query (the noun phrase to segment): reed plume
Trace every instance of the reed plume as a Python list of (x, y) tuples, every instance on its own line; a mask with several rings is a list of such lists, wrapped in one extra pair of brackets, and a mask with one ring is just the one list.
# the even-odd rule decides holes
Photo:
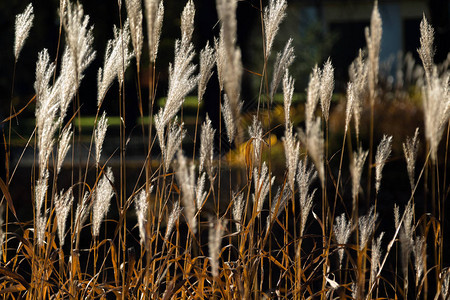
[(375, 155), (376, 173), (376, 193), (378, 194), (380, 188), (382, 176), (382, 171), (383, 169), (387, 159), (388, 159), (391, 152), (392, 140), (392, 136), (390, 136), (384, 135), (381, 142), (380, 143), (377, 148), (376, 157)]
[(26, 40), (28, 36), (33, 23), (34, 18), (32, 2), (26, 8), (23, 13), (16, 16), (15, 25), (15, 35), (14, 50), (15, 62), (17, 62), (21, 51)]
[(278, 31), (279, 26), (285, 17), (286, 13), (287, 4), (286, 0), (270, 0), (269, 5), (264, 8), (264, 23), (265, 45), (265, 59), (267, 59), (270, 55), (274, 39)]

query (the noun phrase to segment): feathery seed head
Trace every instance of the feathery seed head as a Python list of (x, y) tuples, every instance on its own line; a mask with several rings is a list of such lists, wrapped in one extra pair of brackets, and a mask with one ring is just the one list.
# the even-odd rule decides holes
[(384, 135), (381, 142), (380, 143), (377, 148), (376, 157), (375, 155), (376, 173), (376, 194), (377, 192), (378, 194), (381, 183), (382, 175), (382, 171), (387, 160), (391, 152), (392, 140), (392, 136), (390, 136)]
[(254, 169), (253, 174), (255, 189), (253, 200), (254, 205), (256, 205), (256, 211), (258, 215), (261, 212), (266, 198), (274, 182), (275, 177), (270, 176), (273, 174), (268, 173), (268, 169), (267, 165), (264, 161), (260, 170), (257, 168)]
[(252, 159), (253, 165), (260, 165), (262, 153), (261, 142), (264, 142), (263, 137), (263, 130), (261, 122), (257, 119), (256, 115), (254, 115), (252, 124), (249, 128), (248, 130), (252, 145), (253, 150), (252, 153)]
[(413, 252), (415, 260), (415, 262), (414, 266), (416, 270), (416, 284), (419, 284), (421, 278), (423, 274), (424, 268), (424, 264), (426, 260), (426, 238), (423, 236), (419, 237), (417, 237), (413, 245)]
[(265, 33), (264, 31), (265, 37), (265, 58), (267, 59), (270, 55), (274, 39), (278, 31), (279, 26), (285, 17), (286, 13), (287, 4), (286, 0), (270, 0), (269, 4), (264, 10), (264, 27)]
[[(333, 227), (333, 229), (337, 243), (340, 244), (346, 244), (351, 234), (352, 230), (352, 224), (351, 219), (347, 221), (345, 216), (345, 212), (340, 216), (336, 217), (336, 223)], [(339, 265), (342, 266), (342, 262), (344, 253), (344, 249), (340, 248), (338, 251), (339, 259)]]
[(198, 86), (198, 98), (199, 104), (203, 100), (203, 96), (205, 92), (207, 84), (213, 73), (212, 69), (216, 61), (216, 56), (215, 52), (213, 48), (209, 46), (209, 42), (207, 42), (205, 48), (201, 50), (200, 55), (200, 70)]
[(167, 224), (166, 230), (164, 238), (164, 242), (168, 241), (173, 229), (175, 224), (179, 218), (180, 214), (181, 214), (182, 208), (181, 209), (180, 204), (177, 200), (175, 203), (171, 212), (168, 219)]
[(108, 120), (106, 117), (106, 112), (104, 111), (101, 117), (98, 122), (94, 132), (95, 150), (95, 161), (97, 166), (99, 166), (103, 143), (105, 138), (108, 125)]
[(430, 79), (428, 81), (422, 92), (425, 129), (425, 136), (430, 146), (431, 156), (433, 162), (436, 163), (438, 147), (447, 124), (450, 118), (450, 94), (449, 90), (450, 78), (450, 74), (447, 73), (442, 79), (438, 77), (436, 69), (434, 69)]
[(97, 106), (100, 107), (107, 91), (116, 77), (117, 77), (121, 87), (122, 86), (125, 72), (133, 55), (133, 53), (129, 51), (128, 44), (129, 46), (130, 36), (129, 22), (127, 19), (122, 29), (118, 29), (115, 25), (113, 29), (114, 33), (114, 38), (108, 41), (105, 54), (104, 68), (99, 68), (98, 75), (98, 85)]
[(236, 107), (231, 105), (233, 104), (231, 102), (230, 104), (230, 99), (227, 94), (224, 94), (224, 102), (222, 108), (222, 113), (224, 120), (228, 138), (229, 142), (231, 143), (233, 142), (236, 135), (237, 127), (237, 125), (242, 105), (242, 102), (239, 102)]
[(283, 139), (284, 152), (286, 157), (286, 166), (288, 170), (288, 183), (292, 191), (294, 191), (295, 178), (296, 174), (300, 151), (300, 143), (297, 138), (297, 136), (293, 134), (292, 124), (288, 124), (290, 125), (285, 129), (285, 135)]
[(319, 99), (320, 91), (320, 87), (321, 71), (316, 65), (313, 69), (312, 73), (310, 75), (310, 79), (308, 84), (307, 93), (307, 97), (305, 109), (305, 122), (307, 130), (311, 127), (314, 120), (314, 115)]
[[(226, 63), (226, 51), (224, 42), (222, 38), (216, 39), (218, 38), (214, 38), (214, 46), (216, 54), (216, 59), (217, 73), (220, 89), (220, 91), (223, 91), (224, 87), (225, 75), (224, 75)], [(222, 36), (222, 32), (221, 30), (221, 34)]]
[(29, 34), (30, 29), (31, 29), (34, 17), (32, 2), (26, 8), (22, 14), (17, 14), (15, 22), (15, 36), (14, 51), (15, 61), (17, 62), (20, 53), (27, 38)]
[[(270, 96), (272, 102), (273, 98), (278, 88), (278, 86), (282, 78), (283, 74), (286, 74), (290, 65), (292, 64), (295, 58), (294, 49), (292, 45), (293, 38), (290, 38), (286, 44), (282, 53), (281, 52), (277, 53), (276, 61), (274, 65), (274, 71), (271, 84), (270, 91)], [(285, 84), (283, 80), (283, 85)]]
[(73, 191), (71, 187), (67, 192), (61, 191), (60, 194), (55, 197), (55, 209), (57, 218), (58, 236), (61, 249), (64, 244), (64, 239), (66, 223), (67, 216), (70, 211), (74, 199), (73, 196)]
[(422, 20), (420, 24), (420, 34), (421, 32), (420, 41), (420, 48), (417, 50), (422, 61), (424, 68), (427, 81), (428, 83), (430, 80), (432, 75), (432, 71), (434, 64), (434, 54), (435, 52), (433, 44), (434, 40), (434, 30), (433, 28), (426, 18), (424, 13)]
[(194, 29), (194, 28), (195, 6), (192, 0), (188, 0), (185, 7), (184, 8), (181, 17), (181, 36), (182, 36), (181, 40), (182, 44), (187, 45), (190, 43)]
[(376, 275), (378, 270), (380, 266), (380, 261), (382, 252), (381, 247), (381, 242), (384, 235), (384, 232), (382, 232), (377, 239), (372, 241), (372, 246), (371, 265), (370, 282), (372, 282), (373, 283), (376, 279)]
[(206, 199), (207, 193), (204, 189), (205, 185), (206, 173), (202, 173), (197, 179), (197, 184), (195, 188), (196, 197), (196, 201), (197, 211), (201, 211), (200, 210), (203, 206), (204, 203)]
[(147, 200), (148, 196), (145, 189), (142, 189), (139, 193), (139, 194), (135, 196), (135, 209), (138, 221), (139, 231), (140, 241), (141, 245), (146, 245), (146, 232), (147, 214), (148, 204)]
[(272, 204), (266, 221), (266, 232), (268, 232), (271, 227), (271, 225), (279, 216), (283, 211), (288, 202), (292, 195), (292, 191), (288, 188), (286, 188), (278, 187), (278, 188), (277, 192), (275, 196), (272, 200)]
[(209, 235), (208, 242), (209, 240), (208, 247), (209, 245), (210, 262), (212, 270), (212, 274), (215, 278), (219, 276), (219, 262), (221, 246), (222, 239), (224, 230), (225, 230), (227, 222), (226, 220), (217, 220), (213, 221), (212, 218), (209, 222)]
[(307, 206), (309, 188), (312, 182), (317, 176), (317, 172), (315, 171), (313, 166), (308, 167), (308, 161), (306, 157), (304, 160), (299, 160), (297, 172), (297, 182), (299, 189), (299, 195), (300, 205), (301, 207), (306, 206)]
[(323, 133), (321, 127), (321, 121), (320, 117), (317, 117), (316, 120), (311, 121), (311, 123), (306, 129), (306, 135), (301, 128), (299, 132), (300, 139), (305, 145), (308, 151), (308, 153), (314, 163), (318, 173), (320, 180), (323, 185), (325, 181), (324, 158), (324, 142)]
[(326, 122), (328, 122), (329, 116), (330, 105), (334, 88), (334, 70), (331, 61), (329, 57), (325, 63), (323, 68), (320, 86), (320, 100), (322, 111), (324, 117)]
[(197, 229), (196, 209), (195, 176), (195, 165), (191, 162), (189, 166), (186, 158), (179, 149), (177, 156), (178, 165), (176, 173), (176, 177), (182, 193), (182, 202), (185, 209), (186, 215), (187, 220), (189, 227), (193, 234), (195, 234)]
[(380, 14), (378, 8), (378, 2), (379, 1), (375, 0), (370, 23), (370, 29), (367, 27), (365, 32), (368, 51), (369, 65), (368, 74), (368, 78), (369, 90), (371, 97), (370, 96), (371, 101), (374, 101), (376, 94), (376, 85), (378, 84), (379, 62), (379, 56), (381, 43), (382, 33), (382, 22)]
[[(89, 192), (85, 192), (85, 193), (81, 202), (77, 207), (75, 215), (74, 232), (78, 234), (79, 234), (83, 225), (87, 219), (87, 218), (89, 214), (90, 200), (89, 202), (90, 197), (88, 196), (90, 196)], [(95, 196), (95, 193), (91, 196), (95, 199), (94, 194)]]
[(215, 129), (213, 129), (211, 121), (208, 115), (206, 115), (205, 121), (202, 125), (201, 131), (200, 150), (200, 164), (199, 169), (201, 173), (205, 168), (208, 175), (209, 179), (212, 183), (213, 177), (213, 172), (214, 170), (213, 165), (214, 143), (214, 139)]
[(350, 168), (352, 176), (352, 190), (353, 206), (354, 208), (356, 204), (356, 200), (360, 191), (360, 183), (364, 164), (368, 154), (368, 151), (363, 151), (361, 147), (358, 147), (358, 152), (354, 152), (353, 155), (353, 159)]
[(142, 13), (141, 0), (126, 0), (125, 2), (128, 14), (128, 17), (130, 21), (131, 37), (135, 55), (136, 55), (136, 64), (139, 71), (140, 60), (142, 51), (143, 41), (143, 30), (142, 25), (143, 17)]
[(66, 38), (67, 44), (71, 52), (73, 61), (75, 68), (71, 71), (76, 73), (76, 78), (80, 78), (82, 74), (95, 57), (96, 53), (92, 48), (93, 40), (93, 26), (88, 28), (89, 16), (85, 15), (82, 5), (78, 3), (73, 5), (69, 2), (67, 8), (64, 13), (63, 23), (66, 34)]
[(182, 128), (184, 127), (184, 123), (178, 124), (177, 122), (177, 118), (175, 118), (175, 119), (171, 126), (168, 134), (167, 143), (165, 147), (164, 146), (165, 151), (163, 152), (165, 167), (166, 170), (168, 170), (175, 154), (180, 148), (181, 144), (186, 132), (187, 131)]
[(419, 128), (416, 128), (415, 133), (413, 138), (407, 137), (406, 142), (402, 144), (403, 146), (404, 155), (407, 163), (407, 167), (408, 175), (411, 187), (411, 191), (415, 190), (414, 189), (415, 181), (415, 165), (417, 157), (418, 150), (420, 142), (418, 138), (419, 130)]
[(352, 82), (349, 82), (347, 88), (347, 100), (346, 109), (345, 128), (345, 133), (347, 133), (349, 127), (352, 114), (354, 109), (355, 99), (355, 95), (354, 91), (353, 84)]
[(233, 219), (235, 222), (237, 231), (240, 232), (242, 227), (242, 223), (241, 225), (243, 212), (245, 206), (244, 199), (244, 195), (245, 194), (241, 193), (237, 195), (234, 192), (233, 195), (232, 199), (234, 199), (233, 204), (233, 209), (232, 211)]
[(64, 128), (60, 136), (60, 138), (58, 148), (57, 168), (56, 171), (58, 175), (60, 171), (63, 163), (68, 151), (70, 148), (70, 141), (72, 137), (73, 131), (71, 130), (72, 126), (71, 124), (66, 128)]
[(158, 51), (161, 32), (162, 25), (164, 14), (164, 10), (163, 1), (153, 0), (144, 0), (145, 8), (145, 12), (147, 23), (148, 42), (149, 52), (149, 57), (151, 62), (154, 63), (156, 60)]
[(287, 68), (283, 79), (283, 89), (284, 103), (285, 121), (285, 125), (287, 128), (289, 123), (290, 125), (290, 111), (294, 89), (294, 79), (289, 74)]
[(113, 186), (112, 185), (114, 182), (114, 177), (112, 171), (109, 166), (106, 171), (102, 176), (98, 183), (97, 187), (95, 191), (95, 197), (93, 205), (92, 228), (93, 236), (98, 237), (100, 230), (100, 226), (103, 219), (106, 215), (109, 209), (111, 199), (114, 194)]
[(359, 217), (358, 224), (359, 224), (360, 250), (363, 250), (366, 246), (369, 239), (372, 235), (374, 230), (374, 226), (376, 222), (378, 215), (378, 213), (374, 214), (374, 207), (373, 205), (370, 209), (368, 214), (363, 216)]

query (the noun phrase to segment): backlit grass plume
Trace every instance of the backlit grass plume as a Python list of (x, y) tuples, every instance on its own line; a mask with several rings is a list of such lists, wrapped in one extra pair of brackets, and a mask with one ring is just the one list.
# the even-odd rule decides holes
[(16, 16), (15, 27), (15, 33), (14, 54), (15, 60), (17, 63), (18, 58), (24, 44), (28, 36), (33, 23), (34, 16), (32, 2), (26, 8), (23, 13)]

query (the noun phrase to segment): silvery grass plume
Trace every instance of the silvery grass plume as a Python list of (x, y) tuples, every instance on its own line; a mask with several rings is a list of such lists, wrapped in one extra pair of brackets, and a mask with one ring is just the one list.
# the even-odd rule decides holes
[(272, 224), (279, 216), (283, 211), (288, 203), (289, 200), (292, 196), (292, 192), (289, 188), (285, 188), (279, 187), (275, 196), (272, 200), (272, 204), (266, 221), (266, 232), (267, 234), (270, 229), (272, 225)]
[(415, 190), (414, 189), (415, 183), (415, 165), (417, 157), (420, 142), (418, 138), (419, 132), (419, 128), (417, 127), (413, 138), (408, 137), (406, 138), (406, 142), (402, 144), (403, 148), (404, 155), (406, 160), (409, 180), (410, 181), (411, 191)]
[(70, 148), (70, 141), (72, 137), (73, 133), (71, 124), (69, 124), (66, 128), (65, 127), (60, 135), (60, 136), (58, 148), (57, 165), (56, 172), (58, 175), (60, 171), (65, 158)]
[(210, 258), (210, 261), (212, 272), (213, 277), (219, 277), (219, 260), (220, 256), (221, 244), (223, 236), (224, 231), (226, 227), (227, 221), (223, 219), (221, 220), (215, 220), (215, 221), (211, 218), (209, 222), (209, 236), (208, 241), (209, 241), (208, 245)]
[(213, 174), (214, 170), (213, 162), (214, 148), (214, 141), (215, 129), (213, 129), (211, 121), (208, 115), (206, 115), (204, 123), (203, 122), (201, 130), (200, 151), (200, 162), (199, 171), (201, 172), (205, 170), (207, 172), (210, 182), (213, 182), (214, 176)]
[(313, 69), (312, 74), (311, 72), (307, 90), (307, 97), (305, 109), (305, 120), (306, 130), (309, 131), (315, 119), (314, 115), (318, 102), (319, 102), (320, 90), (321, 71), (316, 65)]
[(112, 84), (115, 78), (117, 77), (121, 87), (122, 86), (123, 80), (123, 75), (134, 53), (129, 52), (128, 46), (130, 40), (129, 21), (127, 20), (124, 25), (123, 29), (118, 29), (115, 25), (113, 29), (114, 33), (114, 38), (108, 41), (105, 53), (104, 68), (99, 68), (97, 78), (98, 84), (97, 105), (99, 108), (105, 96), (107, 91)]
[(289, 127), (291, 123), (290, 118), (290, 109), (291, 107), (294, 90), (294, 83), (295, 81), (292, 76), (290, 76), (288, 71), (287, 68), (283, 79), (283, 95), (284, 103), (285, 123), (285, 127), (288, 128)]
[(95, 158), (96, 166), (99, 166), (99, 164), (101, 156), (102, 149), (108, 125), (108, 120), (106, 117), (106, 112), (104, 111), (101, 117), (98, 122), (94, 132), (95, 150)]
[[(139, 194), (135, 196), (135, 209), (138, 221), (139, 233), (140, 238), (140, 242), (142, 246), (146, 245), (146, 230), (147, 216), (148, 204), (147, 199), (149, 195), (147, 194), (145, 189), (142, 189), (139, 193)], [(151, 185), (150, 190), (150, 194), (153, 187)]]
[(316, 190), (316, 189), (309, 194), (300, 202), (301, 212), (301, 220), (299, 233), (301, 237), (302, 236), (304, 232), (306, 226), (306, 222), (313, 205), (313, 201)]
[[(414, 203), (410, 200), (405, 208), (402, 226), (399, 231), (399, 235), (401, 254), (402, 267), (403, 274), (405, 278), (405, 285), (407, 285), (408, 277), (408, 265), (409, 257), (413, 247), (414, 242), (413, 237), (414, 225), (413, 221), (414, 211)], [(399, 207), (396, 205), (394, 205), (394, 223), (397, 230), (400, 225), (400, 220)]]
[[(352, 230), (352, 222), (350, 218), (347, 223), (347, 221), (345, 216), (345, 212), (340, 216), (336, 217), (336, 223), (333, 227), (335, 237), (338, 244), (342, 245), (346, 244), (351, 234)], [(339, 264), (340, 268), (342, 267), (342, 263), (344, 252), (344, 250), (341, 245), (338, 250), (339, 260)]]
[(26, 8), (22, 14), (16, 15), (15, 26), (15, 37), (14, 50), (15, 62), (18, 62), (19, 55), (28, 36), (33, 23), (34, 16), (32, 2)]
[(300, 151), (300, 143), (297, 138), (297, 136), (293, 134), (293, 127), (291, 122), (285, 130), (285, 135), (282, 140), (283, 140), (284, 151), (286, 159), (286, 166), (288, 170), (288, 183), (291, 190), (294, 191), (295, 178), (296, 174)]
[(178, 200), (174, 205), (172, 210), (169, 216), (169, 218), (167, 222), (167, 225), (164, 237), (164, 243), (166, 243), (169, 239), (175, 225), (175, 224), (178, 220), (181, 213), (182, 209), (180, 206), (180, 204)]
[(372, 284), (376, 279), (376, 275), (380, 266), (380, 261), (382, 253), (381, 246), (382, 239), (384, 235), (384, 232), (382, 232), (377, 239), (373, 239), (372, 242), (371, 266), (370, 281)]
[(194, 28), (195, 7), (193, 2), (192, 0), (188, 0), (185, 6), (181, 15), (181, 40), (182, 48), (187, 48), (187, 47), (191, 41)]
[(362, 251), (366, 246), (368, 242), (370, 237), (373, 235), (374, 231), (375, 224), (379, 214), (374, 212), (374, 206), (372, 206), (369, 210), (368, 214), (363, 216), (359, 217), (358, 223), (359, 227), (359, 235), (360, 241), (359, 250)]
[(424, 67), (427, 83), (430, 83), (431, 78), (433, 70), (434, 62), (434, 54), (435, 52), (433, 44), (434, 40), (434, 31), (433, 27), (429, 24), (426, 18), (424, 13), (422, 20), (420, 24), (420, 34), (421, 32), (420, 41), (420, 46), (417, 50), (422, 61)]
[(224, 94), (224, 102), (222, 108), (222, 113), (224, 120), (225, 125), (228, 139), (231, 144), (236, 136), (237, 129), (237, 125), (242, 105), (244, 103), (240, 102), (238, 104), (234, 109), (227, 94)]
[(366, 95), (367, 84), (368, 74), (368, 63), (365, 61), (363, 52), (360, 50), (358, 56), (352, 63), (349, 69), (349, 73), (351, 84), (352, 85), (347, 88), (351, 89), (352, 96), (353, 100), (353, 104), (352, 113), (354, 117), (356, 135), (359, 139), (360, 127), (360, 120), (363, 107), (363, 102)]
[(224, 70), (226, 67), (226, 51), (224, 42), (222, 38), (216, 38), (215, 36), (214, 41), (214, 46), (216, 54), (217, 78), (218, 76), (219, 85), (221, 93), (224, 89)]
[(307, 218), (310, 212), (312, 207), (315, 190), (311, 193), (309, 193), (309, 188), (313, 180), (318, 176), (312, 165), (309, 169), (307, 166), (308, 162), (306, 158), (304, 160), (300, 160), (298, 164), (297, 178), (297, 182), (299, 189), (299, 198), (301, 210), (301, 218), (300, 235), (302, 235), (305, 227)]
[(45, 231), (45, 230), (47, 223), (47, 219), (45, 214), (43, 215), (36, 215), (35, 227), (36, 227), (35, 231), (35, 235), (37, 240), (37, 245), (40, 247), (44, 245)]
[(252, 147), (252, 164), (255, 165), (259, 166), (261, 161), (262, 155), (262, 142), (265, 143), (263, 139), (263, 130), (261, 122), (257, 119), (256, 115), (254, 115), (252, 124), (248, 129), (249, 134)]
[[(237, 28), (236, 13), (237, 0), (216, 0), (216, 6), (221, 25), (220, 39), (223, 40), (223, 48), (216, 54), (225, 56), (219, 59), (226, 65), (220, 69), (223, 73), (224, 87), (229, 99), (229, 106), (233, 122), (239, 124), (240, 106), (241, 106), (239, 98), (240, 98), (241, 82), (242, 72), (241, 51), (236, 45), (236, 32)], [(233, 134), (231, 141), (235, 138)]]
[(351, 173), (352, 177), (352, 189), (353, 209), (358, 209), (356, 207), (358, 195), (360, 191), (360, 183), (364, 164), (368, 154), (368, 151), (363, 151), (361, 145), (358, 149), (358, 152), (354, 152), (353, 155), (353, 159), (350, 168)]
[(306, 134), (301, 128), (299, 132), (300, 139), (305, 146), (308, 151), (308, 154), (311, 158), (315, 166), (318, 173), (319, 178), (323, 186), (325, 182), (324, 156), (324, 142), (323, 133), (321, 127), (321, 118), (317, 117), (315, 121), (312, 121), (310, 125), (306, 129)]
[(423, 236), (419, 237), (418, 236), (414, 242), (413, 251), (413, 252), (415, 260), (414, 266), (416, 271), (416, 285), (419, 286), (420, 280), (423, 274), (424, 270), (424, 264), (426, 261), (426, 238)]
[(196, 199), (197, 211), (200, 211), (206, 199), (207, 193), (204, 189), (205, 187), (206, 173), (202, 173), (197, 179), (197, 184), (195, 190), (196, 195)]
[(293, 62), (295, 58), (294, 49), (292, 45), (293, 38), (290, 38), (286, 44), (284, 48), (283, 52), (278, 52), (277, 55), (276, 61), (274, 65), (274, 70), (270, 90), (270, 96), (272, 103), (275, 93), (277, 92), (278, 86), (282, 78), (283, 74), (286, 74), (288, 69)]
[(156, 60), (159, 46), (162, 24), (164, 16), (164, 8), (163, 1), (153, 0), (144, 0), (145, 8), (145, 14), (147, 22), (148, 45), (149, 51), (149, 59), (153, 64)]
[(44, 170), (43, 177), (39, 178), (36, 183), (35, 190), (35, 203), (36, 215), (37, 217), (41, 215), (42, 208), (45, 200), (46, 193), (48, 188), (48, 184), (49, 172), (46, 170)]
[(102, 176), (98, 183), (97, 187), (95, 191), (95, 196), (93, 204), (92, 221), (92, 231), (94, 237), (98, 237), (101, 223), (103, 219), (106, 215), (109, 209), (111, 199), (114, 194), (113, 186), (112, 185), (114, 182), (114, 177), (112, 171), (109, 166), (106, 171)]
[(71, 71), (75, 73), (75, 77), (79, 82), (82, 73), (93, 60), (95, 58), (96, 52), (92, 49), (93, 39), (93, 26), (88, 28), (89, 16), (85, 15), (81, 4), (71, 4), (70, 0), (64, 13), (63, 23), (66, 35), (66, 41), (72, 57), (75, 68)]
[(57, 218), (58, 237), (60, 244), (60, 248), (62, 248), (64, 244), (64, 240), (66, 223), (67, 216), (71, 209), (74, 198), (73, 195), (73, 189), (69, 188), (64, 194), (64, 190), (61, 191), (59, 195), (56, 195), (55, 200), (55, 210)]
[[(90, 196), (89, 192), (85, 192), (82, 201), (78, 204), (75, 215), (74, 228), (74, 232), (78, 235), (80, 232), (83, 226), (86, 221), (89, 214), (90, 200), (89, 202)], [(93, 197), (94, 197), (95, 193), (92, 193)]]
[(374, 5), (372, 12), (370, 24), (370, 29), (366, 28), (365, 32), (366, 40), (368, 51), (368, 62), (369, 66), (368, 71), (368, 81), (369, 87), (370, 97), (372, 104), (375, 99), (376, 93), (376, 87), (378, 83), (379, 63), (379, 57), (382, 34), (382, 22), (380, 14), (378, 8), (378, 2), (379, 1), (375, 0)]
[(346, 105), (345, 122), (345, 135), (348, 131), (351, 119), (352, 114), (354, 109), (355, 99), (355, 95), (353, 85), (355, 85), (351, 82), (349, 82), (347, 86), (347, 101)]
[(387, 160), (388, 159), (391, 152), (392, 142), (392, 136), (390, 136), (384, 135), (379, 145), (378, 145), (376, 154), (375, 158), (376, 170), (376, 193), (378, 194), (380, 188), (382, 176), (382, 171)]
[(37, 136), (37, 142), (39, 151), (38, 155), (39, 159), (39, 178), (43, 178), (48, 161), (53, 148), (55, 133), (59, 125), (55, 122), (59, 106), (57, 99), (58, 87), (49, 87), (49, 80), (53, 77), (54, 65), (50, 60), (47, 49), (45, 49), (38, 54), (38, 60), (36, 66), (36, 80), (34, 86), (36, 93), (36, 110), (35, 114), (36, 118)]
[(173, 65), (169, 63), (169, 87), (166, 102), (164, 108), (160, 110), (158, 114), (163, 127), (177, 114), (183, 103), (186, 95), (194, 89), (198, 81), (198, 76), (194, 76), (193, 74), (196, 68), (192, 61), (195, 55), (194, 47), (190, 40), (192, 33), (190, 28), (183, 28), (193, 26), (192, 3), (188, 2), (182, 13), (182, 19), (189, 19), (182, 22), (182, 39), (175, 42), (175, 56)]
[(58, 89), (57, 95), (60, 108), (60, 113), (58, 123), (62, 123), (66, 115), (68, 107), (76, 93), (79, 86), (84, 75), (75, 73), (76, 67), (73, 55), (71, 50), (67, 45), (62, 57), (61, 67), (60, 74), (54, 86)]
[(213, 73), (212, 69), (216, 62), (216, 55), (214, 49), (209, 45), (208, 41), (205, 48), (201, 50), (200, 55), (200, 70), (198, 86), (198, 102), (200, 103), (203, 99), (204, 94), (207, 86), (207, 84)]
[(422, 90), (425, 128), (425, 136), (430, 146), (431, 156), (433, 162), (436, 164), (438, 148), (445, 128), (450, 118), (450, 94), (449, 90), (450, 78), (450, 73), (447, 73), (441, 80), (438, 76), (436, 70), (434, 70), (430, 80)]
[(183, 205), (185, 209), (185, 213), (188, 225), (192, 233), (195, 234), (197, 230), (196, 210), (195, 175), (195, 165), (191, 162), (189, 166), (186, 157), (182, 153), (180, 149), (177, 155), (178, 167), (177, 165), (176, 177), (182, 193), (181, 197)]
[(439, 278), (440, 276), (441, 282), (441, 294), (443, 297), (443, 299), (449, 299), (446, 297), (450, 296), (449, 292), (450, 290), (450, 271), (447, 267), (447, 269), (441, 272)]
[(271, 177), (272, 173), (269, 173), (267, 165), (264, 161), (260, 169), (258, 168), (254, 168), (253, 175), (254, 183), (255, 187), (255, 191), (253, 195), (253, 205), (256, 206), (256, 213), (259, 214), (262, 210), (265, 200), (275, 180), (275, 176)]
[(140, 68), (140, 64), (143, 42), (143, 30), (142, 25), (143, 17), (142, 13), (141, 0), (126, 0), (125, 3), (128, 14), (128, 18), (130, 22), (131, 37), (135, 55), (136, 57), (136, 63), (138, 72)]
[(238, 193), (240, 194), (233, 193), (233, 198), (232, 196), (233, 202), (233, 207), (232, 214), (234, 222), (235, 222), (237, 231), (240, 232), (242, 228), (242, 219), (244, 208), (245, 208), (244, 195), (243, 193)]
[[(186, 132), (183, 128), (185, 123), (177, 124), (177, 119), (176, 117), (170, 128), (165, 146), (160, 149), (165, 149), (162, 152), (164, 159), (164, 165), (166, 170), (168, 170), (175, 154), (180, 148), (181, 144)], [(164, 136), (162, 137), (163, 141), (159, 143), (164, 143)]]
[(330, 58), (328, 58), (323, 67), (320, 86), (320, 100), (322, 111), (324, 117), (326, 122), (328, 123), (329, 117), (329, 113), (332, 96), (334, 88), (334, 68), (332, 65)]
[(263, 16), (264, 24), (265, 46), (265, 59), (267, 59), (270, 55), (274, 39), (279, 29), (279, 26), (285, 17), (286, 13), (287, 4), (286, 0), (270, 0), (269, 5), (264, 8), (264, 18)]

